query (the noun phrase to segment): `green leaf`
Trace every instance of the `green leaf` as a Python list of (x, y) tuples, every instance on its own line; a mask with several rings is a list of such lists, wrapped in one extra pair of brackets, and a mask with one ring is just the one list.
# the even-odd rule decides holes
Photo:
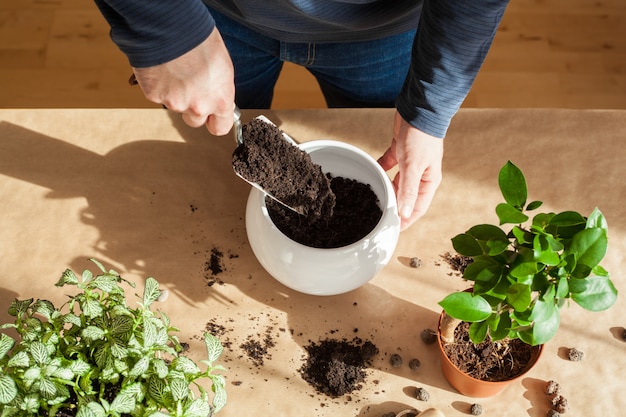
[(110, 344), (110, 352), (112, 356), (116, 359), (119, 359), (124, 360), (128, 355), (129, 349), (127, 348), (125, 343), (123, 342), (116, 341), (116, 342)]
[(84, 315), (90, 318), (94, 318), (99, 316), (102, 314), (103, 310), (98, 300), (87, 298), (81, 306)]
[(495, 279), (494, 286), (501, 275), (502, 266), (486, 260), (479, 259), (469, 264), (464, 271), (463, 276), (465, 279), (473, 281), (490, 282)]
[(170, 388), (174, 401), (178, 401), (182, 400), (187, 397), (190, 392), (187, 382), (183, 379), (179, 378), (175, 378), (170, 381)]
[(20, 351), (12, 355), (8, 362), (8, 366), (13, 367), (28, 367), (30, 362), (28, 354), (24, 351)]
[(146, 373), (149, 368), (150, 362), (150, 358), (145, 356), (143, 356), (138, 360), (132, 368), (129, 375), (131, 377), (136, 378)]
[(565, 211), (555, 215), (549, 220), (549, 224), (555, 226), (560, 227), (577, 226), (575, 225), (585, 224), (586, 222), (585, 218), (577, 212), (571, 211)]
[(531, 243), (532, 235), (524, 230), (518, 226), (514, 226), (512, 229), (512, 233), (519, 244), (526, 244)]
[(172, 364), (174, 369), (182, 372), (185, 374), (192, 375), (197, 373), (200, 371), (197, 365), (193, 361), (188, 358), (183, 356), (179, 356), (173, 360)]
[(604, 276), (590, 276), (583, 279), (571, 279), (569, 283), (570, 289), (572, 293), (572, 299), (584, 309), (595, 312), (605, 310), (612, 306), (617, 301), (617, 291), (614, 285), (608, 277)]
[(159, 358), (156, 358), (151, 361), (155, 374), (160, 378), (165, 378), (167, 375), (169, 371), (167, 366), (164, 360)]
[(69, 368), (75, 374), (79, 376), (82, 376), (88, 373), (91, 368), (91, 366), (86, 362), (79, 358), (75, 359), (77, 360), (72, 361)]
[(53, 399), (57, 393), (57, 389), (55, 383), (47, 379), (41, 379), (39, 381), (39, 391), (42, 396), (47, 399)]
[(521, 170), (510, 161), (508, 161), (500, 170), (498, 178), (499, 187), (506, 202), (510, 205), (521, 210), (525, 206), (527, 197), (527, 188), (524, 176)]
[(495, 256), (505, 251), (509, 245), (509, 240), (505, 232), (497, 226), (486, 224), (482, 224), (470, 228), (466, 233), (473, 237), (480, 242), (485, 242), (485, 247), (488, 249), (487, 254), (491, 256)]
[(106, 273), (107, 273), (106, 269), (103, 264), (96, 259), (94, 258), (89, 258), (89, 262), (90, 261), (96, 265), (101, 272)]
[(1, 332), (0, 337), (0, 358), (3, 358), (11, 349), (14, 345), (15, 344), (15, 340), (9, 336)]
[(492, 340), (495, 341), (501, 340), (507, 337), (509, 334), (511, 326), (511, 319), (508, 313), (505, 312), (498, 315), (498, 319), (495, 326), (490, 327), (490, 335)]
[(94, 275), (93, 274), (90, 270), (84, 270), (81, 277), (82, 279), (83, 284), (88, 284), (92, 280)]
[(152, 375), (148, 382), (148, 395), (160, 404), (165, 404), (167, 399), (167, 387), (164, 379), (161, 378), (154, 375)]
[(596, 207), (589, 216), (586, 223), (586, 228), (599, 228), (604, 230), (608, 233), (608, 224), (604, 216), (598, 208)]
[(535, 302), (532, 308), (532, 311), (529, 318), (532, 321), (541, 322), (550, 320), (553, 314), (555, 314), (555, 310), (558, 310), (554, 300), (548, 300), (546, 301), (539, 299), (535, 301)]
[(143, 345), (145, 348), (149, 348), (155, 345), (158, 337), (158, 333), (157, 329), (154, 324), (150, 321), (146, 321), (144, 324), (143, 335)]
[(71, 312), (64, 315), (63, 315), (61, 319), (63, 323), (67, 323), (72, 324), (78, 327), (82, 327), (81, 319), (77, 316)]
[(567, 279), (568, 278), (563, 277), (559, 279), (557, 284), (556, 295), (555, 294), (556, 299), (564, 299), (568, 297), (570, 292), (569, 283)]
[(223, 352), (223, 347), (219, 339), (215, 336), (209, 333), (204, 333), (205, 344), (207, 351), (208, 361), (211, 363), (215, 362)]
[(536, 275), (539, 271), (539, 267), (537, 262), (532, 261), (528, 262), (520, 262), (515, 264), (510, 271), (510, 275), (518, 279), (517, 281), (525, 279), (530, 276), (532, 281), (532, 276)]
[(13, 379), (9, 376), (5, 374), (6, 375), (0, 375), (0, 404), (7, 404), (11, 402), (17, 395), (17, 388), (15, 383)]
[(536, 321), (533, 325), (532, 330), (532, 334), (531, 345), (537, 345), (544, 344), (551, 340), (557, 332), (560, 324), (560, 315), (558, 309), (554, 309), (552, 313), (546, 320), (540, 321)]
[(114, 317), (111, 323), (110, 330), (111, 334), (115, 335), (124, 334), (128, 332), (132, 329), (134, 321), (133, 322), (133, 317), (126, 315), (123, 315)]
[(185, 410), (185, 417), (205, 417), (211, 414), (211, 407), (207, 402), (200, 399), (195, 399)]
[(219, 384), (214, 381), (212, 387), (214, 393), (213, 404), (216, 413), (222, 409), (225, 405), (227, 401), (227, 395), (225, 387), (223, 383)]
[(486, 321), (480, 322), (475, 322), (470, 325), (469, 330), (469, 336), (471, 341), (475, 344), (479, 344), (485, 340), (489, 329), (489, 327)]
[(528, 220), (528, 216), (515, 207), (507, 203), (501, 203), (496, 206), (496, 213), (499, 219), (500, 225), (505, 224), (518, 224), (526, 222)]
[(508, 243), (508, 238), (505, 232), (500, 228), (494, 225), (486, 224), (482, 224), (471, 227), (466, 233), (472, 236), (478, 240), (486, 241), (491, 240), (499, 240)]
[(457, 319), (468, 322), (476, 322), (485, 320), (491, 315), (492, 311), (491, 305), (486, 300), (480, 296), (475, 296), (468, 292), (459, 292), (450, 294), (442, 300), (439, 304), (446, 312), (450, 316)]
[(519, 312), (523, 312), (529, 308), (531, 301), (531, 290), (530, 286), (522, 284), (517, 283), (510, 286), (507, 291), (507, 301), (509, 305)]
[(77, 285), (78, 283), (78, 279), (74, 272), (69, 269), (66, 269), (62, 274), (60, 278), (56, 284), (55, 285), (59, 287), (61, 287), (65, 285)]
[(130, 414), (134, 410), (136, 402), (133, 394), (122, 390), (115, 398), (111, 404), (111, 411), (113, 411), (122, 414)]
[(532, 201), (527, 205), (526, 210), (531, 211), (536, 209), (542, 206), (543, 202), (541, 201)]
[(44, 300), (39, 300), (33, 305), (34, 311), (34, 313), (40, 314), (44, 317), (49, 320), (51, 319), (52, 315), (55, 311), (55, 307), (54, 306), (50, 301)]
[(150, 277), (146, 280), (143, 296), (143, 304), (147, 309), (152, 303), (158, 299), (162, 292), (159, 289), (159, 284), (154, 278)]
[(91, 283), (92, 287), (96, 288), (100, 290), (105, 293), (114, 293), (119, 288), (118, 279), (116, 276), (107, 274), (103, 275), (98, 275)]
[(461, 255), (470, 257), (474, 256), (483, 255), (483, 250), (478, 241), (472, 236), (468, 234), (460, 234), (452, 238), (452, 244), (456, 252)]
[(49, 354), (44, 344), (40, 342), (36, 341), (31, 344), (30, 349), (30, 353), (32, 357), (38, 365), (43, 365), (47, 363), (49, 359)]
[(24, 373), (23, 375), (24, 381), (28, 384), (26, 385), (31, 384), (41, 376), (41, 368), (32, 366), (34, 367), (27, 368)]
[(107, 415), (106, 411), (99, 403), (95, 402), (90, 402), (83, 406), (79, 406), (78, 413), (77, 411), (76, 417), (106, 417)]
[(542, 263), (546, 265), (554, 266), (559, 264), (560, 260), (559, 254), (554, 251), (552, 247), (551, 243), (546, 236), (542, 235), (536, 235), (533, 242), (534, 256), (535, 260)]
[(74, 378), (74, 374), (71, 370), (71, 369), (64, 367), (57, 367), (51, 374), (51, 376), (55, 378), (59, 378), (65, 380), (71, 380)]
[(608, 241), (606, 233), (603, 229), (585, 229), (575, 235), (572, 240), (571, 244), (565, 251), (565, 255), (573, 254), (576, 258), (576, 266), (572, 273), (575, 278), (583, 278), (589, 275), (593, 269), (597, 266), (604, 257), (607, 250)]
[(86, 338), (86, 339), (91, 341), (103, 339), (105, 334), (104, 330), (99, 328), (100, 327), (92, 326), (88, 326), (82, 330), (81, 335)]

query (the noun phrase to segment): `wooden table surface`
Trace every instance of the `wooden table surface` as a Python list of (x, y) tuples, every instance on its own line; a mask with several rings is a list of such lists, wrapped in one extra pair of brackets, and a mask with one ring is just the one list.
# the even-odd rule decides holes
[[(243, 215), (249, 187), (232, 173), (230, 157), (235, 145), (232, 136), (213, 138), (203, 129), (186, 128), (179, 116), (160, 109), (56, 110), (4, 110), (0, 110), (0, 320), (10, 320), (6, 310), (12, 298), (40, 297), (60, 302), (65, 294), (53, 285), (67, 266), (78, 272), (91, 267), (86, 258), (94, 257), (138, 283), (153, 275), (172, 294), (161, 307), (181, 329), (180, 339), (191, 343), (191, 356), (200, 360), (203, 348), (200, 336), (207, 327), (223, 326), (222, 340), (228, 344), (221, 361), (229, 370), (226, 374), (229, 401), (219, 415), (326, 416), (378, 416), (408, 408), (438, 407), (448, 416), (467, 416), (470, 404), (481, 403), (485, 416), (545, 416), (549, 407), (542, 389), (548, 379), (559, 382), (570, 405), (568, 416), (624, 415), (623, 370), (626, 366), (626, 343), (620, 338), (626, 324), (624, 253), (626, 249), (626, 150), (626, 111), (544, 110), (462, 110), (455, 118), (446, 139), (443, 182), (427, 215), (403, 234), (390, 264), (369, 283), (350, 293), (329, 297), (309, 296), (292, 291), (272, 279), (255, 260), (247, 241)], [(544, 207), (553, 211), (576, 210), (588, 215), (597, 205), (609, 221), (609, 250), (604, 262), (620, 292), (617, 304), (607, 312), (589, 313), (574, 305), (563, 309), (560, 333), (546, 345), (539, 365), (496, 397), (477, 400), (459, 395), (443, 378), (434, 346), (423, 344), (418, 336), (423, 329), (435, 328), (440, 310), (437, 304), (447, 293), (467, 287), (441, 257), (451, 250), (450, 238), (477, 223), (497, 223), (494, 206), (501, 201), (496, 174), (508, 159), (520, 167), (527, 177), (530, 199), (544, 201)], [(377, 158), (390, 143), (392, 109), (263, 111), (295, 140), (332, 139), (353, 143)], [(380, 350), (362, 388), (347, 396), (332, 398), (316, 393), (299, 375), (310, 341), (356, 337), (373, 342)], [(263, 344), (268, 337), (272, 340), (262, 364), (255, 363), (241, 346), (250, 341)], [(406, 365), (414, 357), (422, 362), (420, 370), (390, 366), (390, 355), (400, 353)], [(570, 362), (563, 354), (571, 346), (586, 353), (582, 362)], [(431, 400), (422, 403), (411, 395), (418, 386), (429, 390)], [(419, 269), (407, 266), (413, 256), (423, 261)], [(244, 111), (244, 121), (261, 112)]]

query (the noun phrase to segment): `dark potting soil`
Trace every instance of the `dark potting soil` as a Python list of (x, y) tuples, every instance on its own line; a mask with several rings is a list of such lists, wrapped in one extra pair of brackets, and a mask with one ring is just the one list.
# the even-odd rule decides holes
[(469, 323), (463, 322), (456, 327), (454, 343), (444, 344), (444, 351), (453, 364), (462, 371), (477, 379), (494, 382), (508, 380), (522, 374), (528, 367), (532, 357), (534, 347), (525, 343), (518, 339), (498, 341), (494, 343), (488, 338), (480, 344), (475, 344), (470, 340), (468, 335)]
[(361, 388), (366, 379), (366, 371), (375, 355), (379, 352), (378, 348), (371, 342), (356, 338), (351, 341), (343, 340), (326, 339), (316, 343), (312, 343), (305, 347), (308, 357), (305, 363), (299, 371), (303, 379), (311, 385), (318, 392), (333, 397), (338, 397), (352, 392)]
[(324, 173), (319, 165), (313, 163), (309, 154), (284, 139), (282, 132), (277, 126), (256, 118), (242, 126), (243, 143), (236, 148), (233, 155), (233, 168), (240, 175), (248, 180), (259, 184), (263, 189), (276, 198), (306, 216), (313, 218), (328, 217), (332, 215), (335, 202), (335, 197), (331, 190), (330, 181)]
[(293, 240), (304, 245), (317, 248), (337, 248), (351, 244), (363, 238), (376, 226), (382, 215), (382, 211), (379, 206), (377, 197), (370, 186), (351, 179), (340, 177), (333, 177), (331, 181), (331, 187), (336, 197), (336, 201), (333, 214), (329, 217), (325, 216), (318, 219), (300, 215), (284, 207), (270, 198), (266, 198), (266, 204), (270, 217), (279, 230)]

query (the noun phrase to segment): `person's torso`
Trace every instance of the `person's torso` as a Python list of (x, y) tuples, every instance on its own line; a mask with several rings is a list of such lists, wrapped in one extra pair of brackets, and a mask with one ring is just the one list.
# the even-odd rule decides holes
[(409, 0), (241, 0), (203, 0), (208, 6), (261, 33), (280, 40), (295, 42), (333, 42), (369, 40), (397, 34), (416, 28), (423, 1)]

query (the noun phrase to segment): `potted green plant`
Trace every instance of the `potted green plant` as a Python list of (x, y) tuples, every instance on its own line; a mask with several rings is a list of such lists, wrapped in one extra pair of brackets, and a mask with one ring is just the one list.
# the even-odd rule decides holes
[[(204, 335), (207, 354), (203, 370), (193, 361), (184, 355), (185, 349), (175, 334), (178, 329), (173, 326), (165, 313), (151, 310), (152, 304), (164, 295), (155, 279), (150, 277), (146, 280), (143, 295), (135, 309), (127, 305), (122, 283), (135, 287), (113, 270), (107, 271), (101, 263), (91, 259), (101, 271), (96, 276), (86, 269), (80, 278), (69, 269), (64, 272), (56, 285), (77, 287), (78, 292), (58, 309), (48, 300), (14, 300), (10, 306), (9, 314), (15, 318), (13, 323), (3, 324), (0, 328), (14, 330), (0, 333), (0, 416), (77, 416), (81, 417), (130, 416), (160, 417), (164, 416), (207, 417), (218, 411), (226, 402), (225, 381), (223, 376), (213, 372), (225, 369), (215, 363), (223, 349), (219, 339), (209, 334)], [(211, 395), (198, 381), (206, 378), (211, 382)], [(10, 336), (15, 331), (18, 337)]]
[[(519, 168), (509, 161), (500, 169), (498, 181), (504, 201), (495, 207), (500, 225), (483, 224), (477, 225), (451, 239), (453, 247), (458, 254), (470, 258), (471, 262), (463, 272), (463, 278), (473, 283), (472, 289), (449, 294), (439, 303), (443, 308), (439, 329), (439, 344), (442, 349), (442, 364), (445, 376), (458, 391), (469, 396), (492, 396), (506, 385), (507, 381), (492, 381), (487, 384), (487, 392), (480, 392), (474, 385), (476, 378), (461, 375), (462, 381), (450, 381), (458, 367), (451, 365), (448, 357), (443, 350), (446, 344), (455, 343), (455, 331), (460, 323), (466, 323), (467, 337), (473, 346), (490, 342), (501, 346), (512, 341), (536, 347), (534, 353), (528, 358), (529, 366), (538, 359), (541, 347), (556, 334), (560, 323), (560, 308), (572, 301), (588, 311), (601, 311), (613, 306), (617, 297), (617, 291), (607, 272), (600, 264), (606, 252), (608, 227), (605, 218), (597, 207), (587, 218), (574, 211), (537, 213), (531, 220), (526, 213), (538, 209), (543, 203), (539, 201), (527, 202), (527, 189), (525, 177)], [(502, 225), (513, 225), (509, 230), (502, 230)]]

